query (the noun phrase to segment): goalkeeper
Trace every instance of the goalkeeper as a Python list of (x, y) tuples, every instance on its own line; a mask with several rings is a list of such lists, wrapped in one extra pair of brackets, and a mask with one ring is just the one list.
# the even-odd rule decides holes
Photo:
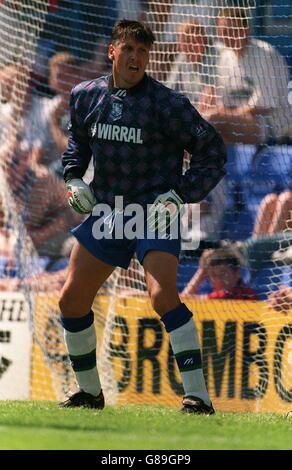
[[(145, 73), (154, 36), (148, 26), (132, 20), (120, 20), (114, 27), (108, 51), (109, 58), (112, 62), (112, 75), (81, 83), (72, 90), (70, 103), (71, 117), (68, 146), (63, 155), (64, 177), (67, 185), (69, 203), (77, 212), (91, 214), (84, 222), (71, 232), (77, 238), (70, 257), (68, 277), (62, 291), (60, 301), (61, 321), (65, 331), (65, 338), (72, 365), (80, 389), (60, 405), (66, 407), (79, 406), (102, 409), (105, 404), (96, 364), (96, 342), (92, 304), (98, 290), (117, 266), (127, 268), (135, 252), (144, 269), (147, 288), (153, 306), (169, 334), (172, 347), (181, 374), (185, 395), (183, 399), (182, 411), (193, 413), (210, 414), (214, 413), (203, 376), (197, 329), (190, 310), (180, 300), (176, 286), (176, 281), (180, 243), (180, 237), (130, 239), (125, 236), (122, 240), (95, 237), (95, 230), (100, 218), (92, 210), (96, 204), (107, 204), (113, 210), (111, 222), (115, 224), (114, 216), (119, 213), (115, 206), (115, 196), (123, 196), (124, 206), (135, 202), (144, 208), (150, 203), (153, 209), (148, 218), (148, 224), (153, 231), (156, 227), (155, 209), (165, 208), (171, 203), (175, 220), (183, 203), (195, 203), (204, 199), (225, 174), (226, 151), (222, 139), (211, 125), (205, 122), (186, 97), (167, 88)], [(89, 163), (93, 155), (94, 175), (92, 181), (88, 187), (82, 180)], [(182, 176), (183, 157), (185, 149), (192, 155), (189, 170)]]

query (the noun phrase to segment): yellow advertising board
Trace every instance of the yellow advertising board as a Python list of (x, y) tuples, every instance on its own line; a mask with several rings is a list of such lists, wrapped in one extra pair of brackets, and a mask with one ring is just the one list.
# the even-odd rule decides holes
[[(274, 311), (264, 302), (185, 299), (187, 305), (194, 312), (201, 342), (203, 366), (211, 398), (216, 408), (225, 411), (244, 411), (287, 412), (292, 409), (292, 317)], [(109, 343), (110, 357), (119, 392), (117, 402), (121, 404), (141, 403), (179, 406), (183, 392), (178, 372), (169, 343), (169, 339), (157, 316), (153, 311), (147, 297), (129, 297), (116, 300), (114, 318), (109, 327)], [(54, 295), (45, 297), (41, 295), (36, 298), (35, 310), (36, 338), (34, 345), (32, 375), (32, 398), (49, 398), (54, 399), (72, 382), (72, 373), (66, 359), (66, 353), (62, 340), (62, 330), (57, 320), (58, 313), (57, 300)], [(100, 345), (110, 300), (105, 296), (98, 296), (94, 306), (98, 342)]]

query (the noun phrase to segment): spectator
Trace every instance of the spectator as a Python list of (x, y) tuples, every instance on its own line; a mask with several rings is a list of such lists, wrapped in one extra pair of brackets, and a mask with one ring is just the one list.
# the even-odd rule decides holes
[(55, 272), (39, 271), (33, 274), (31, 272), (30, 275), (24, 279), (20, 279), (19, 277), (6, 277), (0, 278), (0, 291), (14, 291), (19, 292), (20, 289), (24, 287), (29, 288), (38, 292), (59, 292), (65, 282), (66, 278), (68, 274), (68, 270), (69, 269), (65, 268)]
[[(56, 94), (55, 98), (47, 97), (42, 97), (34, 93), (31, 78), (31, 73), (28, 67), (18, 64), (6, 66), (0, 75), (1, 83), (4, 83), (6, 100), (6, 108), (11, 120), (9, 130), (7, 123), (2, 130), (2, 134), (7, 131), (7, 137), (11, 138), (11, 127), (17, 127), (17, 144), (22, 150), (26, 149), (29, 153), (34, 147), (34, 157), (38, 163), (48, 166), (60, 161), (60, 156), (67, 143), (67, 136), (66, 131), (69, 119), (69, 113), (68, 104), (70, 92), (74, 84), (79, 82), (79, 70), (75, 57), (68, 53), (60, 53), (53, 56), (50, 61), (50, 84)], [(10, 75), (10, 82), (8, 87), (6, 78), (8, 71)]]
[[(199, 227), (196, 223), (190, 223), (191, 227), (185, 231), (187, 238), (194, 240), (199, 239), (200, 242), (216, 242), (220, 239), (221, 231), (223, 224), (225, 212), (227, 206), (226, 189), (224, 178), (210, 193), (205, 200), (200, 203), (200, 223)], [(192, 220), (191, 216), (192, 206), (191, 204), (188, 205), (189, 215), (189, 220)]]
[(7, 277), (15, 275), (16, 262), (15, 257), (16, 234), (12, 230), (8, 228), (8, 225), (5, 219), (6, 219), (3, 209), (3, 204), (1, 200), (0, 213), (0, 278)]
[(61, 52), (52, 56), (49, 62), (49, 81), (51, 89), (54, 91), (55, 95), (54, 99), (43, 98), (43, 107), (46, 111), (46, 118), (42, 124), (51, 131), (42, 143), (42, 154), (39, 162), (48, 166), (52, 164), (57, 167), (61, 167), (60, 156), (66, 147), (68, 140), (67, 130), (69, 119), (69, 99), (71, 90), (75, 84), (80, 81), (80, 69), (78, 66), (77, 59), (71, 54), (67, 52)]
[(215, 76), (215, 69), (214, 65), (215, 57), (215, 51), (210, 47), (208, 38), (203, 27), (194, 20), (189, 20), (181, 25), (178, 32), (178, 41), (179, 53), (175, 60), (166, 83), (167, 86), (186, 95), (194, 106), (200, 111), (199, 103), (204, 102), (207, 106), (207, 100), (211, 100), (214, 94)]
[(200, 296), (201, 298), (218, 299), (254, 300), (257, 300), (257, 296), (254, 290), (245, 286), (241, 278), (241, 273), (240, 269), (241, 265), (241, 260), (239, 255), (232, 249), (227, 247), (217, 249), (205, 250), (201, 256), (199, 269), (189, 282), (182, 293), (182, 295), (196, 295), (203, 281), (207, 278), (212, 286), (213, 291), (205, 296)]
[(94, 50), (92, 52), (92, 57), (88, 60), (81, 63), (79, 73), (78, 71), (80, 81), (92, 80), (100, 77), (109, 73), (110, 73), (110, 62), (108, 59), (107, 44), (104, 38), (101, 38), (96, 45)]
[(20, 63), (7, 65), (1, 70), (0, 78), (2, 91), (1, 94), (4, 101), (5, 109), (1, 117), (1, 124), (0, 147), (0, 159), (3, 166), (9, 164), (11, 157), (16, 150), (24, 149), (28, 147), (28, 142), (27, 138), (30, 133), (31, 120), (28, 118), (30, 111), (34, 109), (35, 102), (31, 94), (30, 69), (27, 65)]
[(64, 183), (51, 174), (45, 166), (39, 164), (40, 146), (37, 131), (37, 117), (41, 118), (41, 115), (33, 116), (33, 111), (41, 109), (38, 102), (35, 102), (29, 83), (29, 69), (21, 64), (12, 68), (13, 72), (11, 92), (9, 96), (11, 107), (11, 114), (12, 118), (7, 127), (5, 137), (1, 141), (0, 156), (7, 183), (12, 192), (11, 197), (18, 211), (39, 255), (43, 257), (48, 257), (54, 260), (58, 259), (69, 254), (61, 252), (63, 245), (69, 236), (67, 232), (70, 227), (81, 221), (81, 217), (68, 207), (67, 200), (64, 189)]
[[(21, 270), (20, 261), (18, 253), (20, 238), (17, 231), (14, 229), (9, 216), (9, 212), (11, 209), (7, 203), (3, 202), (1, 197), (0, 210), (0, 291), (7, 290), (16, 290), (21, 281), (19, 277)], [(29, 265), (29, 275), (37, 275), (45, 269), (48, 260), (44, 258), (40, 258), (31, 253), (31, 257)], [(6, 205), (6, 211), (3, 210), (4, 204)]]
[(249, 22), (244, 8), (232, 7), (222, 9), (218, 20), (217, 33), (223, 44), (218, 44), (218, 94), (214, 108), (205, 117), (213, 123), (223, 135), (226, 143), (240, 142), (248, 144), (255, 144), (265, 141), (270, 138), (280, 138), (291, 121), (291, 111), (287, 102), (288, 68), (284, 59), (273, 46), (265, 42), (250, 37)]
[(15, 152), (7, 170), (7, 181), (10, 188), (19, 213), (36, 249), (39, 256), (43, 257), (47, 257), (54, 261), (69, 255), (69, 249), (65, 253), (63, 247), (69, 237), (68, 230), (77, 223), (81, 222), (81, 217), (72, 211), (68, 205), (63, 183), (58, 179), (44, 166), (36, 163), (34, 156), (34, 149), (30, 152)]
[(218, 16), (218, 5), (222, 2), (219, 0), (212, 0), (212, 2), (208, 2), (205, 0), (181, 0), (164, 0), (163, 2), (160, 0), (151, 0), (146, 16), (147, 21), (151, 24), (156, 35), (159, 41), (171, 43), (176, 42), (176, 33), (179, 25), (186, 22), (191, 18), (197, 19), (208, 31), (208, 35), (214, 35), (213, 31), (215, 18)]
[(278, 195), (276, 194), (268, 194), (263, 200), (260, 205), (253, 233), (254, 238), (264, 235), (272, 234), (286, 230), (292, 230), (292, 191), (285, 191)]
[(12, 63), (18, 60), (26, 53), (28, 55), (33, 51), (35, 35), (35, 25), (31, 20), (31, 12), (27, 5), (23, 2), (17, 2), (14, 0), (1, 0), (0, 5), (0, 22), (1, 26), (0, 31), (0, 42), (1, 46), (0, 63), (1, 66)]
[(44, 105), (44, 99), (33, 93), (30, 68), (26, 64), (16, 63), (5, 67), (0, 75), (1, 86), (4, 86), (4, 93), (6, 104), (6, 118), (2, 130), (1, 143), (1, 147), (6, 146), (6, 152), (2, 147), (1, 154), (5, 158), (10, 152), (12, 155), (15, 150), (28, 151), (35, 147), (42, 147), (42, 143), (46, 142), (47, 136), (49, 131), (44, 123), (47, 118), (47, 111)]
[(11, 98), (14, 80), (17, 73), (16, 65), (11, 64), (2, 67), (0, 71), (0, 145), (6, 140), (9, 123), (12, 117), (13, 110), (12, 107)]
[(119, 0), (119, 2), (117, 2), (117, 19), (127, 18), (133, 20), (140, 21), (144, 21), (145, 19), (145, 12), (144, 8), (145, 4), (145, 1), (137, 0)]

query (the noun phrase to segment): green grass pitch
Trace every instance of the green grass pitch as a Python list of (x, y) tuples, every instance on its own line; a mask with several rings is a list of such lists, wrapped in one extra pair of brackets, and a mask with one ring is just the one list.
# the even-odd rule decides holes
[(292, 427), (292, 419), (273, 414), (227, 413), (218, 412), (213, 416), (182, 415), (177, 410), (154, 406), (139, 406), (107, 407), (102, 412), (82, 409), (58, 409), (57, 404), (52, 402), (14, 401), (0, 401), (0, 449), (34, 449), (71, 449), (136, 450), (140, 449), (151, 450), (223, 449), (292, 449), (291, 431)]

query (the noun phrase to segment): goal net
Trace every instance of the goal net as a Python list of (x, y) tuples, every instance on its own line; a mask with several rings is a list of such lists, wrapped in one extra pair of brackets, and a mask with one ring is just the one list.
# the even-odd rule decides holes
[[(0, 364), (0, 385), (13, 380), (21, 360), (18, 346), (13, 343), (18, 334), (17, 318), (27, 322), (30, 332), (23, 347), (30, 359), (25, 362), (30, 389), (24, 393), (18, 380), (19, 392), (4, 398), (59, 399), (76, 386), (63, 339), (63, 331), (59, 321), (58, 295), (65, 280), (72, 238), (67, 234), (79, 221), (67, 205), (59, 158), (66, 145), (69, 90), (78, 82), (111, 73), (107, 52), (111, 29), (118, 18), (125, 18), (147, 21), (157, 40), (150, 55), (149, 74), (169, 87), (186, 95), (203, 116), (221, 132), (228, 150), (227, 176), (200, 205), (200, 229), (189, 227), (193, 237), (200, 241), (198, 250), (184, 247), (181, 254), (177, 280), (182, 299), (193, 312), (199, 331), (204, 372), (213, 403), (218, 410), (287, 412), (291, 410), (292, 390), (292, 123), (292, 7), (284, 0), (257, 2), (253, 0), (163, 0), (106, 2), (57, 0), (1, 0), (0, 5), (0, 139), (1, 261)], [(97, 334), (97, 359), (106, 400), (110, 404), (146, 403), (178, 406), (184, 392), (167, 335), (147, 296), (143, 269), (134, 257), (128, 270), (116, 269), (96, 297), (93, 307)], [(24, 316), (15, 314), (21, 292), (28, 307)], [(190, 156), (185, 153), (184, 171), (188, 168)], [(92, 177), (91, 166), (85, 178), (89, 182)]]

